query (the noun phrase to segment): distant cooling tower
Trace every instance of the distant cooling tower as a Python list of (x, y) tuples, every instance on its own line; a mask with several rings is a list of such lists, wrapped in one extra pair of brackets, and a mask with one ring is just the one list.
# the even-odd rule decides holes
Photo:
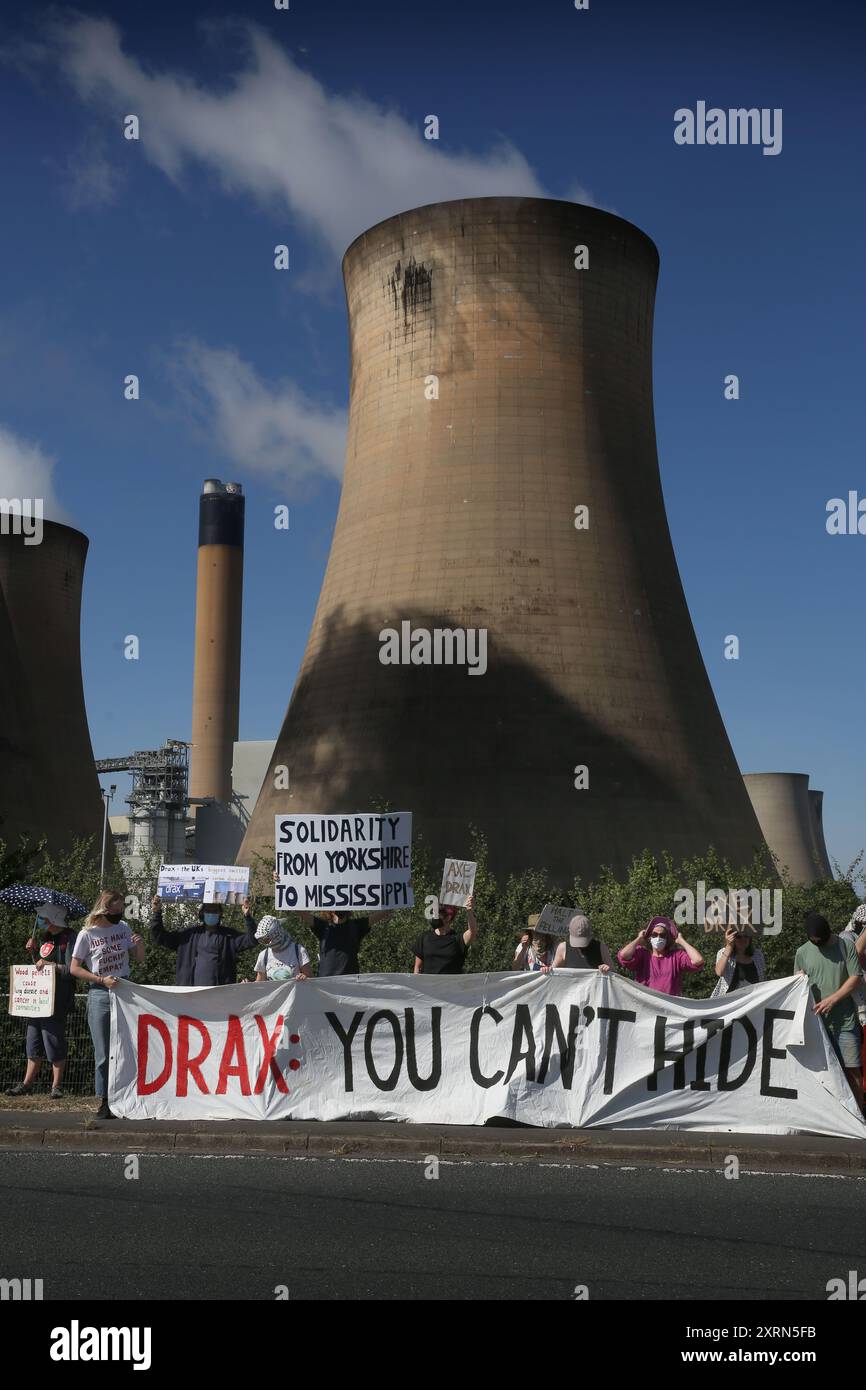
[(787, 868), (794, 882), (812, 882), (833, 874), (825, 871), (816, 845), (812, 805), (810, 799), (807, 774), (775, 773), (754, 773), (744, 775), (744, 782), (768, 846), (778, 860), (780, 868)]
[[(343, 260), (351, 339), (351, 397), (345, 476), (330, 558), (302, 667), (240, 858), (274, 844), (273, 813), (357, 810), (383, 803), (412, 812), (433, 858), (469, 853), (469, 826), (486, 831), (495, 870), (547, 865), (559, 881), (592, 876), (606, 863), (621, 871), (641, 849), (693, 856), (711, 845), (740, 863), (764, 846), (700, 656), (669, 537), (657, 463), (652, 402), (651, 339), (658, 252), (642, 231), (609, 213), (568, 203), (531, 199), (481, 198), (424, 207), (381, 222), (354, 242)], [(486, 633), (486, 660), (461, 665), (460, 632)], [(397, 633), (404, 665), (382, 662), (387, 628)], [(437, 629), (441, 664), (424, 664), (426, 637)], [(288, 768), (289, 791), (275, 789), (273, 771)], [(589, 269), (575, 266), (579, 246), (588, 247)]]
[(26, 545), (22, 536), (0, 534), (0, 837), (14, 845), (21, 833), (36, 839), (47, 836), (52, 852), (68, 848), (74, 839), (95, 837), (97, 853), (101, 843), (103, 811), (85, 711), (80, 660), (80, 612), (83, 575), (89, 540), (78, 531), (58, 523), (44, 522), (42, 544)]
[(822, 877), (830, 878), (834, 876), (825, 840), (823, 821), (823, 791), (810, 789), (808, 794), (812, 813), (812, 820), (815, 848)]
[(244, 528), (244, 501), (241, 484), (206, 480), (200, 498), (192, 733), (189, 795), (193, 798), (211, 798), (226, 806), (230, 801), (233, 746), (238, 737)]

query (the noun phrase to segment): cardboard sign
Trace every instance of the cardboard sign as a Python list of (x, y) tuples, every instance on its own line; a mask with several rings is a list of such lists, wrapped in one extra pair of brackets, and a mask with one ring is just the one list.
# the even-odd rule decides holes
[(571, 918), (581, 910), (571, 907), (563, 907), (546, 904), (533, 931), (540, 933), (546, 933), (562, 937), (567, 936)]
[(177, 903), (187, 901), (216, 903), (232, 905), (241, 903), (248, 895), (250, 871), (248, 867), (187, 864), (161, 864), (158, 878), (158, 896), (166, 901)]
[(9, 1000), (8, 1014), (16, 1017), (33, 1018), (48, 1018), (54, 1013), (55, 999), (55, 971), (53, 967), (45, 967), (40, 970), (34, 965), (10, 965)]
[(473, 894), (477, 866), (476, 862), (447, 859), (445, 863), (439, 901), (440, 905), (452, 905), (463, 907), (467, 898)]
[(317, 910), (384, 910), (414, 906), (411, 878), (412, 813), (381, 813), (275, 816), (275, 904), (278, 909)]

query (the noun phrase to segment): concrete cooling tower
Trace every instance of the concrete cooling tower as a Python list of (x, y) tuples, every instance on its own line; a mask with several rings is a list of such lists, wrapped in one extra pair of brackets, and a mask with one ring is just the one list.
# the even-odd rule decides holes
[[(807, 774), (776, 773), (754, 773), (744, 775), (744, 782), (768, 846), (777, 859), (780, 868), (786, 868), (794, 882), (813, 882), (825, 877), (832, 877), (828, 861), (825, 869), (815, 838), (814, 814), (809, 791)], [(826, 846), (822, 852), (826, 860)]]
[[(608, 865), (621, 872), (643, 848), (685, 857), (715, 847), (740, 864), (764, 845), (718, 710), (690, 620), (667, 526), (656, 455), (651, 374), (652, 320), (659, 256), (648, 236), (614, 215), (570, 203), (518, 198), (481, 198), (428, 206), (388, 219), (356, 239), (343, 259), (351, 344), (351, 394), (345, 477), (330, 557), (305, 655), (280, 737), (240, 855), (243, 863), (274, 844), (274, 812), (327, 812), (388, 806), (414, 812), (417, 830), (434, 858), (469, 853), (469, 826), (485, 831), (495, 871), (546, 865), (563, 884)], [(275, 789), (273, 772), (288, 768), (289, 791)]]
[(823, 791), (810, 789), (808, 793), (811, 808), (815, 850), (822, 878), (833, 878), (833, 872), (825, 840), (823, 820)]
[(56, 523), (44, 522), (42, 543), (27, 545), (22, 535), (0, 534), (0, 807), (0, 837), (12, 846), (22, 833), (37, 839), (47, 835), (50, 851), (67, 849), (76, 838), (94, 838), (99, 851), (103, 810), (86, 717), (80, 661), (80, 612), (83, 575), (89, 540), (77, 530)]

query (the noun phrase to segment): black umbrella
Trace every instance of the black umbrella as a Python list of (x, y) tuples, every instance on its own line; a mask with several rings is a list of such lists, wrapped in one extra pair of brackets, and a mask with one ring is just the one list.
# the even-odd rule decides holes
[(88, 907), (73, 895), (44, 887), (17, 883), (0, 890), (0, 904), (26, 912), (35, 912), (38, 907), (45, 904), (50, 904), (65, 909), (67, 920), (71, 921), (85, 916), (89, 911)]

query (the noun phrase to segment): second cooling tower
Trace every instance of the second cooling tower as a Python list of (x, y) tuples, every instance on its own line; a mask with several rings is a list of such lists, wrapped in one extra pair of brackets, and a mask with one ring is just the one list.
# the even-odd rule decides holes
[(425, 207), (388, 219), (355, 240), (344, 258), (352, 369), (345, 479), (329, 561), (304, 659), (271, 766), (288, 769), (288, 792), (267, 777), (241, 852), (242, 861), (274, 844), (274, 812), (326, 812), (387, 806), (412, 812), (433, 858), (469, 853), (470, 825), (486, 833), (495, 870), (546, 865), (560, 881), (595, 876), (604, 864), (621, 872), (643, 848), (685, 857), (715, 847), (741, 865), (764, 843), (718, 711), (689, 617), (668, 530), (656, 457), (651, 372), (652, 320), (659, 257), (648, 236), (614, 215), (574, 204), (534, 199), (480, 198)]

